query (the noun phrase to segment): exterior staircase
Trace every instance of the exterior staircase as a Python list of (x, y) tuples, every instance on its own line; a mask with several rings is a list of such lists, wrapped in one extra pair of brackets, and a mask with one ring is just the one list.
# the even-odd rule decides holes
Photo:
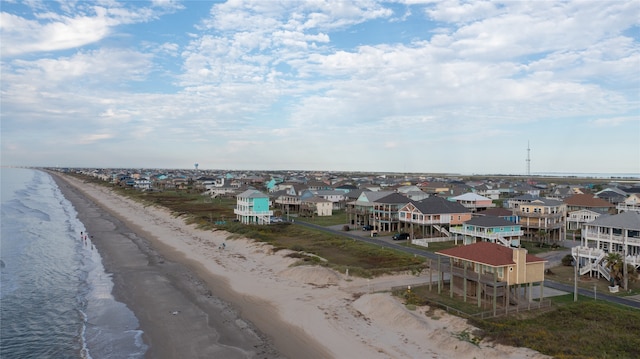
[(451, 237), (450, 232), (441, 226), (437, 225), (433, 225), (434, 230), (435, 229), (446, 236), (447, 237)]

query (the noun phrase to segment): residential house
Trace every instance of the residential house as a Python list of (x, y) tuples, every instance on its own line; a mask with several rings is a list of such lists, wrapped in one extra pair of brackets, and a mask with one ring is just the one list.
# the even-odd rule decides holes
[(268, 195), (254, 189), (249, 189), (237, 195), (237, 203), (234, 212), (239, 221), (244, 224), (258, 224), (260, 225), (269, 224), (271, 216), (273, 216), (273, 212), (270, 208), (271, 202)]
[(332, 202), (323, 198), (316, 196), (308, 197), (301, 200), (300, 216), (307, 216), (311, 217), (316, 216), (331, 216), (333, 207)]
[(536, 239), (542, 241), (550, 240), (557, 241), (565, 239), (566, 204), (561, 201), (543, 198), (538, 198), (528, 203), (521, 203), (513, 209), (515, 215), (519, 216), (519, 222), (524, 232), (525, 237), (531, 240)]
[(585, 223), (582, 232), (581, 246), (572, 248), (572, 254), (579, 266), (580, 275), (589, 274), (610, 279), (610, 274), (606, 266), (606, 254), (611, 253), (620, 253), (625, 259), (626, 263), (633, 265), (636, 269), (640, 267), (640, 212), (630, 211), (613, 215), (603, 214), (590, 223)]
[(486, 209), (495, 207), (495, 205), (490, 198), (484, 197), (472, 192), (468, 192), (461, 195), (449, 198), (453, 201), (457, 202), (461, 204), (471, 212), (476, 212), (486, 210)]
[(338, 190), (310, 190), (315, 196), (319, 197), (331, 202), (333, 210), (340, 210), (344, 208), (345, 204), (345, 192)]
[(519, 217), (513, 213), (513, 211), (503, 208), (495, 207), (497, 208), (490, 208), (480, 212), (473, 214), (476, 216), (493, 216), (502, 218), (513, 223), (518, 223)]
[(605, 200), (615, 205), (625, 201), (628, 197), (628, 193), (621, 189), (616, 187), (609, 187), (596, 193), (597, 197)]
[(460, 225), (473, 217), (470, 211), (458, 202), (452, 202), (440, 197), (435, 196), (419, 201), (411, 201), (399, 209), (399, 213), (400, 229), (410, 232), (414, 238), (427, 238), (434, 237), (434, 232), (440, 237), (444, 236), (449, 237), (448, 228), (453, 225)]
[(488, 198), (492, 200), (496, 200), (500, 198), (500, 189), (494, 186), (493, 186), (486, 184), (482, 184), (478, 185), (473, 188), (475, 192), (476, 193), (481, 196)]
[(490, 216), (478, 216), (470, 219), (459, 226), (454, 226), (450, 227), (449, 232), (456, 236), (461, 236), (465, 245), (482, 241), (496, 243), (510, 247), (520, 247), (520, 237), (524, 234), (520, 225), (500, 217)]
[(399, 219), (399, 209), (411, 201), (407, 197), (398, 193), (391, 193), (386, 196), (374, 200), (373, 205), (372, 220), (371, 224), (375, 230), (382, 232), (389, 232), (398, 231), (400, 222)]
[(591, 222), (600, 216), (602, 213), (586, 209), (581, 209), (568, 212), (566, 222), (566, 226), (567, 234), (569, 231), (573, 232), (574, 241), (576, 236), (576, 232), (582, 229), (584, 224)]
[(149, 179), (145, 178), (134, 179), (134, 183), (133, 187), (136, 189), (143, 190), (147, 190), (151, 189), (152, 185), (151, 181)]
[[(478, 307), (492, 307), (495, 316), (499, 306), (507, 312), (512, 305), (522, 308), (532, 307), (534, 284), (539, 284), (540, 298), (543, 297), (545, 259), (528, 254), (525, 248), (512, 248), (489, 242), (479, 242), (468, 245), (455, 247), (436, 252), (438, 256), (437, 269), (439, 273), (438, 284), (438, 292), (443, 293), (445, 273), (449, 275), (450, 281), (449, 289), (451, 298), (456, 293), (460, 294), (465, 302), (475, 300)], [(524, 295), (521, 295), (520, 287), (524, 287)]]
[(284, 213), (288, 214), (291, 213), (296, 213), (300, 211), (300, 207), (302, 202), (300, 196), (296, 194), (294, 189), (291, 187), (286, 189), (277, 191), (271, 193), (270, 196), (273, 200), (275, 206)]
[(374, 202), (379, 199), (395, 192), (390, 191), (362, 191), (355, 201), (347, 202), (346, 207), (346, 211), (348, 219), (348, 223), (351, 225), (372, 225), (373, 219), (373, 212)]
[(599, 215), (613, 212), (615, 206), (608, 201), (598, 198), (591, 194), (575, 194), (563, 200), (567, 207), (566, 231), (577, 231), (581, 229), (584, 223), (590, 222), (596, 219)]
[(612, 214), (615, 206), (609, 202), (605, 200), (598, 198), (591, 194), (576, 194), (564, 199), (564, 202), (567, 206), (567, 212), (570, 212), (584, 209), (603, 214), (609, 213)]
[(640, 212), (640, 195), (639, 195), (635, 193), (631, 193), (624, 201), (617, 204), (616, 208), (619, 214), (620, 213), (630, 211)]

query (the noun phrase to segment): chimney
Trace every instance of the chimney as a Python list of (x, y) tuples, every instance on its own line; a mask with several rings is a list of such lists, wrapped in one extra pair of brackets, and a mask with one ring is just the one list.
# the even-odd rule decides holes
[(514, 284), (520, 284), (525, 282), (526, 278), (526, 260), (527, 250), (524, 248), (513, 248), (513, 260), (516, 267), (515, 270), (516, 271)]

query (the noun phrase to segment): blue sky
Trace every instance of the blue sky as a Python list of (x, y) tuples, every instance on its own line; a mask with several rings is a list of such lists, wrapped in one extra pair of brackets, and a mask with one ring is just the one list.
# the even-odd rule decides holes
[(640, 3), (636, 1), (523, 1), (485, 2), (400, 0), (394, 1), (169, 1), (1, 1), (1, 165), (95, 167), (192, 168), (197, 161), (202, 169), (277, 169), (504, 174), (526, 174), (527, 147), (530, 143), (531, 172), (640, 173)]

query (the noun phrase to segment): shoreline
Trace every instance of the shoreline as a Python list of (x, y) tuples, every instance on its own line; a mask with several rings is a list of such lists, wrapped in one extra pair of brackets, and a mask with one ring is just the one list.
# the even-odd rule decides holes
[[(71, 188), (90, 199), (97, 212), (102, 211), (126, 224), (128, 232), (122, 228), (106, 229), (101, 236), (113, 232), (122, 232), (122, 241), (131, 244), (125, 248), (109, 248), (109, 238), (97, 237), (84, 218), (80, 218), (92, 235), (103, 258), (107, 271), (114, 274), (114, 295), (130, 307), (140, 322), (146, 344), (150, 346), (146, 358), (160, 358), (164, 350), (173, 351), (168, 357), (210, 357), (200, 351), (207, 350), (219, 340), (232, 341), (241, 337), (259, 342), (257, 349), (233, 352), (237, 357), (374, 358), (412, 358), (419, 357), (442, 358), (549, 358), (528, 348), (517, 348), (486, 342), (476, 345), (460, 339), (460, 333), (475, 330), (467, 321), (436, 309), (432, 317), (426, 315), (428, 307), (410, 311), (387, 291), (393, 286), (424, 283), (427, 278), (404, 274), (375, 278), (370, 280), (348, 276), (323, 267), (311, 266), (290, 266), (296, 260), (286, 257), (287, 249), (275, 252), (266, 244), (234, 236), (224, 231), (203, 231), (188, 225), (165, 209), (141, 204), (114, 194), (107, 188), (82, 182), (72, 177), (51, 173), (61, 187), (67, 184), (73, 198)], [(146, 272), (149, 268), (186, 268), (187, 272), (162, 273), (164, 279), (150, 282), (147, 286), (153, 291), (166, 287), (163, 280), (171, 283), (174, 294), (187, 304), (206, 307), (210, 293), (229, 303), (228, 311), (235, 313), (234, 331), (225, 335), (209, 335), (203, 332), (216, 330), (206, 326), (197, 332), (191, 329), (192, 323), (181, 323), (166, 331), (154, 327), (184, 318), (183, 311), (174, 316), (163, 316), (162, 301), (153, 310), (148, 307), (136, 284), (135, 272)], [(149, 265), (140, 266), (134, 271), (126, 261), (115, 263), (116, 256), (132, 256), (136, 252), (141, 253), (141, 248), (149, 251)], [(103, 221), (98, 217), (95, 221), (98, 229)], [(89, 221), (91, 213), (82, 213)], [(198, 346), (198, 350), (188, 351), (192, 346)], [(217, 248), (226, 242), (226, 249)], [(76, 207), (80, 217), (83, 209)], [(193, 338), (194, 332), (202, 337)]]
[(213, 355), (234, 358), (262, 357), (267, 358), (281, 358), (268, 337), (257, 330), (249, 323), (244, 323), (233, 306), (210, 292), (209, 287), (223, 288), (227, 285), (222, 278), (200, 279), (197, 273), (180, 263), (185, 258), (162, 243), (148, 239), (153, 236), (125, 220), (117, 213), (103, 207), (82, 190), (70, 182), (69, 178), (50, 173), (58, 185), (65, 198), (72, 203), (102, 258), (105, 269), (112, 277), (114, 298), (128, 306), (134, 313), (139, 321), (145, 343), (149, 346), (144, 358), (173, 358), (178, 357), (209, 358)]

